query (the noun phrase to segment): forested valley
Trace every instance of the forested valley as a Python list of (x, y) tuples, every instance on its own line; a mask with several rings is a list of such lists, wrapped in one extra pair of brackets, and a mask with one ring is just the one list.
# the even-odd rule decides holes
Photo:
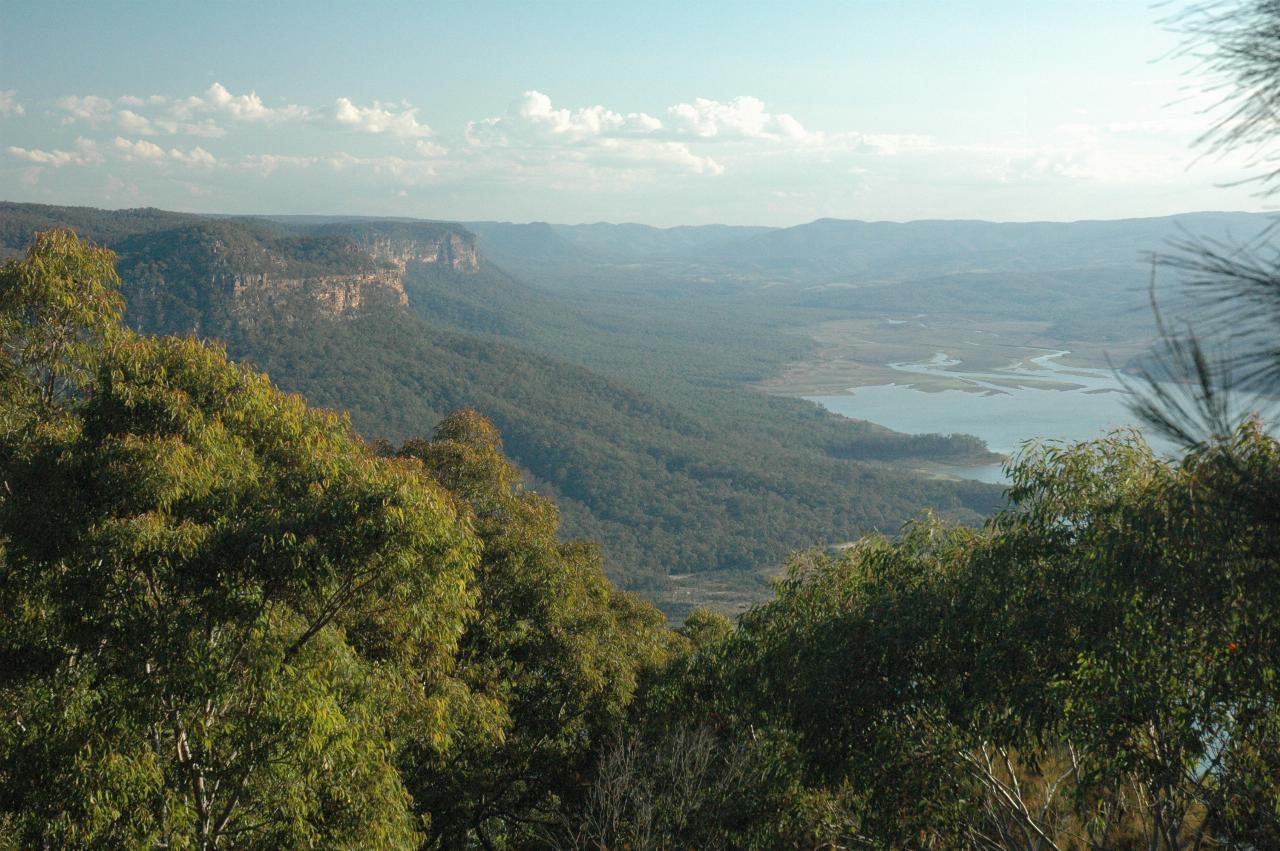
[[(1228, 213), (1071, 223), (817, 221), (793, 227), (561, 225), (320, 216), (228, 216), (0, 202), (0, 851), (35, 849), (707, 850), (1264, 851), (1280, 848), (1280, 442), (1273, 433), (1280, 390), (1280, 251), (1268, 216)], [(1119, 350), (1136, 427), (1077, 442), (1031, 440), (1005, 462), (1002, 486), (937, 471), (993, 460), (982, 440), (967, 434), (906, 434), (836, 415), (768, 383), (823, 347), (807, 329), (830, 318), (906, 326), (896, 315), (924, 301), (950, 322), (1006, 311), (1044, 340)], [(1277, 197), (1280, 7), (1264, 0), (1192, 7), (1178, 20), (1227, 110), (1199, 141), (1212, 153), (1246, 152), (1262, 198)], [(360, 107), (343, 96), (332, 114), (233, 95), (217, 83), (201, 98), (70, 99), (67, 120), (220, 138), (213, 119), (391, 135), (426, 158), (446, 154), (407, 102)], [(681, 114), (731, 106), (700, 98), (665, 115), (551, 111), (547, 96), (527, 91), (523, 103), (586, 158), (582, 123), (622, 127), (603, 147), (614, 161), (649, 153), (710, 173), (720, 166), (674, 128)], [(214, 154), (117, 138), (120, 162), (213, 167)], [(9, 147), (6, 155), (49, 168), (102, 166), (106, 157), (86, 138), (72, 151)], [(762, 140), (832, 141), (741, 97)], [(716, 609), (670, 591), (691, 576), (731, 590)], [(529, 115), (469, 122), (465, 142), (479, 149)], [(176, 108), (171, 127), (117, 106)], [(14, 90), (1, 90), (0, 117), (25, 115)], [(1135, 271), (1148, 302), (1140, 319), (1129, 308)], [(328, 164), (336, 172), (365, 166), (347, 155)], [(942, 323), (908, 331), (930, 344)], [(538, 159), (526, 137), (515, 165)]]
[(1175, 460), (1159, 459), (1132, 433), (1077, 446), (1032, 448), (1013, 465), (1007, 504), (979, 528), (925, 516), (894, 537), (870, 536), (836, 556), (815, 549), (793, 557), (773, 599), (738, 620), (697, 610), (674, 632), (654, 606), (611, 586), (595, 544), (559, 538), (556, 504), (524, 487), (492, 421), (466, 407), (444, 417), (430, 435), (395, 443), (362, 440), (347, 417), (313, 408), (208, 342), (129, 330), (112, 253), (56, 228), (36, 233), (24, 257), (4, 266), (0, 321), (5, 347), (0, 443), (3, 478), (0, 664), (0, 847), (128, 848), (313, 847), (775, 848), (779, 847), (1264, 848), (1280, 844), (1280, 714), (1275, 677), (1280, 651), (1275, 503), (1280, 447), (1252, 420)]
[[(197, 217), (147, 210), (119, 212), (0, 203), (0, 246), (16, 255), (38, 228), (68, 227), (117, 251), (127, 302), (125, 323), (138, 330), (222, 340), (233, 359), (250, 361), (286, 391), (301, 392), (312, 404), (349, 413), (355, 430), (371, 441), (425, 437), (450, 410), (472, 406), (502, 428), (508, 450), (534, 489), (556, 497), (569, 534), (602, 542), (611, 577), (623, 587), (661, 595), (669, 574), (716, 572), (749, 589), (767, 588), (761, 573), (801, 546), (850, 542), (870, 529), (894, 529), (927, 507), (973, 525), (1001, 503), (999, 487), (934, 479), (912, 472), (912, 459), (982, 459), (986, 448), (969, 436), (909, 436), (831, 414), (806, 401), (765, 395), (744, 387), (795, 355), (804, 342), (767, 328), (686, 318), (684, 325), (628, 307), (622, 316), (581, 306), (515, 280), (488, 262), (467, 230), (453, 224), (357, 220), (322, 223)], [(362, 295), (360, 303), (331, 300), (348, 289)], [(667, 608), (679, 617), (689, 610), (677, 602)]]

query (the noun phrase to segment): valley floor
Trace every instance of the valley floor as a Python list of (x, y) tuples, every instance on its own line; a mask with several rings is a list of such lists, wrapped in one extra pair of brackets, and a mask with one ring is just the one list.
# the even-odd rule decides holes
[[(1033, 359), (1054, 351), (1066, 350), (1070, 353), (1058, 361), (1060, 365), (1095, 369), (1124, 364), (1150, 346), (1150, 339), (1137, 339), (1106, 343), (1062, 339), (1050, 334), (1051, 322), (968, 318), (949, 316), (939, 321), (924, 315), (896, 317), (848, 318), (819, 323), (798, 330), (817, 344), (811, 356), (788, 365), (780, 374), (757, 384), (768, 393), (801, 397), (842, 394), (852, 388), (897, 383), (930, 393), (953, 389), (974, 390), (972, 385), (940, 375), (925, 375), (896, 368), (895, 364), (926, 362), (942, 351), (963, 359), (965, 372), (1005, 370), (1011, 367), (1034, 368)], [(1023, 378), (1021, 386), (1031, 386), (1033, 379)]]

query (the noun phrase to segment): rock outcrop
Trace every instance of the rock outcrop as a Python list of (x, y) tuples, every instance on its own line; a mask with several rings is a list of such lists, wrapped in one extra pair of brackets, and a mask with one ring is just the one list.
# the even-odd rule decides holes
[(131, 323), (153, 332), (221, 336), (239, 327), (283, 319), (287, 322), (348, 318), (373, 309), (404, 309), (410, 304), (403, 280), (411, 264), (425, 264), (463, 276), (478, 272), (481, 264), (474, 235), (458, 224), (416, 220), (356, 220), (314, 223), (251, 218), (218, 218), (151, 210), (108, 212), (84, 208), (0, 203), (0, 257), (20, 255), (33, 230), (64, 226), (117, 251)]
[(403, 284), (403, 271), (392, 267), (357, 273), (292, 277), (267, 273), (229, 275), (214, 281), (214, 288), (229, 293), (231, 300), (231, 314), (236, 320), (251, 323), (268, 316), (274, 319), (296, 319), (311, 310), (333, 318), (344, 318), (356, 315), (372, 307), (407, 307), (408, 300)]
[(479, 260), (473, 236), (456, 232), (450, 232), (431, 239), (407, 239), (371, 234), (367, 241), (356, 242), (376, 260), (390, 263), (403, 273), (410, 262), (445, 265), (458, 272), (476, 272), (479, 268)]
[(403, 272), (411, 262), (438, 264), (458, 272), (471, 273), (479, 270), (480, 262), (474, 235), (457, 225), (423, 222), (376, 221), (328, 225), (318, 229), (318, 233), (350, 239), (360, 249), (368, 254), (376, 261), (390, 264)]

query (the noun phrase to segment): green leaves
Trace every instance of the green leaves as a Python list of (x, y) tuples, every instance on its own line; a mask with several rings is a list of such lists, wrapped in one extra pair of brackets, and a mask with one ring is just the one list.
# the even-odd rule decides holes
[(5, 263), (0, 270), (0, 384), (10, 393), (33, 392), (46, 407), (86, 377), (98, 344), (118, 329), (124, 305), (118, 291), (121, 282), (114, 269), (114, 253), (78, 239), (71, 230), (52, 230), (36, 233), (23, 259)]
[[(439, 704), (459, 695), (449, 678), (474, 594), (471, 579), (479, 548), (444, 491), (411, 466), (375, 458), (342, 420), (275, 391), (264, 378), (228, 362), (223, 352), (186, 339), (146, 339), (108, 328), (78, 364), (93, 366), (55, 427), (10, 432), (0, 450), (8, 493), (0, 508), (0, 537), (5, 543), (0, 604), (16, 616), (0, 623), (0, 644), (12, 666), (0, 684), (0, 809), (8, 835), (27, 845), (216, 847), (230, 843), (290, 847), (404, 848), (416, 844), (416, 817), (394, 761), (397, 732), (409, 727), (426, 739), (444, 740), (456, 722)], [(33, 311), (10, 338), (36, 339), (42, 309)], [(71, 375), (62, 364), (46, 363), (49, 375)]]
[(0, 433), (0, 473), (6, 486), (0, 508), (0, 606), (11, 616), (0, 622), (0, 706), (0, 844), (112, 847), (409, 848), (427, 839), (530, 836), (531, 825), (575, 794), (607, 728), (619, 721), (642, 669), (662, 658), (662, 618), (655, 610), (611, 589), (594, 546), (557, 541), (558, 514), (548, 501), (522, 492), (493, 425), (470, 410), (446, 419), (433, 442), (411, 444), (400, 458), (377, 458), (340, 418), (276, 391), (265, 377), (229, 362), (223, 350), (191, 340), (140, 337), (121, 329), (110, 254), (57, 232), (38, 236), (26, 260), (5, 267), (0, 312), (8, 381)]
[(432, 441), (409, 441), (399, 454), (419, 461), (470, 513), (484, 550), (477, 572), (476, 614), (461, 637), (458, 674), (501, 724), (488, 735), (461, 737), (439, 750), (426, 741), (410, 745), (405, 773), (423, 814), (430, 817), (433, 841), (447, 845), (468, 841), (522, 844), (550, 824), (562, 806), (574, 806), (586, 789), (584, 780), (632, 698), (641, 674), (664, 658), (662, 616), (653, 607), (614, 590), (604, 576), (598, 548), (583, 542), (558, 542), (558, 513), (549, 501), (522, 489), (516, 469), (502, 456), (497, 428), (473, 410), (464, 409), (443, 420)]
[(1267, 780), (1278, 700), (1276, 678), (1280, 665), (1280, 546), (1275, 501), (1280, 475), (1280, 447), (1252, 422), (1227, 441), (1176, 462), (1160, 460), (1131, 432), (1073, 446), (1031, 446), (1012, 468), (1011, 505), (977, 534), (926, 519), (908, 526), (896, 539), (866, 538), (837, 558), (819, 553), (800, 554), (777, 586), (777, 599), (744, 615), (723, 654), (728, 702), (745, 719), (795, 730), (809, 773), (827, 783), (849, 783), (858, 794), (858, 828), (871, 838), (897, 847), (937, 835), (947, 845), (984, 841), (1007, 830), (1051, 832), (1062, 843), (1142, 838), (1153, 847), (1178, 848), (1208, 837), (1273, 836), (1276, 787)]

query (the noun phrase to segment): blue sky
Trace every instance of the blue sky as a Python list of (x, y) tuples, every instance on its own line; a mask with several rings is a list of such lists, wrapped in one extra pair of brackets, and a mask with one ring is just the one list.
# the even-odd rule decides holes
[(869, 219), (974, 218), (1001, 220), (1113, 218), (1209, 209), (1261, 209), (1246, 189), (1221, 186), (1244, 175), (1239, 158), (1200, 159), (1191, 144), (1208, 124), (1211, 102), (1189, 61), (1169, 56), (1178, 40), (1158, 23), (1170, 9), (1122, 0), (784, 3), (645, 2), (437, 3), (40, 2), (0, 0), (0, 196), (8, 200), (240, 213), (352, 213), (470, 220), (635, 221), (663, 225), (717, 222), (788, 225), (826, 216)]

